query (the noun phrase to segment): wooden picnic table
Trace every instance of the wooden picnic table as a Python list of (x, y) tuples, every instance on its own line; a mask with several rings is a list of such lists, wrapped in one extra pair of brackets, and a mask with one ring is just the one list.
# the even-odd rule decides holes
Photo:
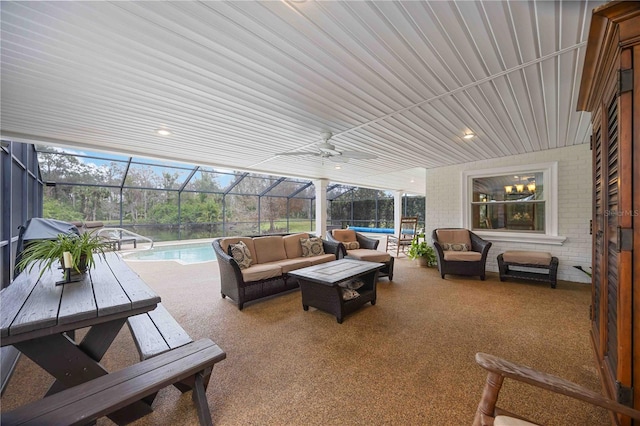
[[(56, 282), (62, 279), (62, 271), (51, 267), (38, 279), (40, 272), (36, 266), (31, 272), (23, 271), (12, 284), (0, 292), (2, 307), (0, 311), (0, 346), (12, 345), (52, 375), (56, 380), (47, 393), (49, 395), (107, 374), (99, 362), (129, 317), (153, 310), (161, 300), (159, 296), (115, 253), (106, 253), (106, 261), (96, 255), (96, 265), (80, 281), (56, 286)], [(117, 423), (127, 422), (151, 412), (150, 406), (141, 400), (108, 416)], [(74, 342), (75, 329), (89, 328), (81, 342)]]

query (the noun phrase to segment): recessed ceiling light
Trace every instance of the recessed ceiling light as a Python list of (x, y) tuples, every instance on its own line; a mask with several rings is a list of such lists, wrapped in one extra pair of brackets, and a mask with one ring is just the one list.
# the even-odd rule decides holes
[(471, 133), (466, 133), (463, 137), (463, 138), (468, 140), (471, 139), (475, 136), (475, 134), (470, 132)]
[(411, 178), (410, 183), (415, 183), (415, 181), (416, 180), (412, 179)]
[(158, 135), (163, 136), (168, 136), (172, 134), (171, 131), (170, 131), (166, 129), (157, 129), (156, 132)]
[(341, 168), (341, 166), (339, 165), (335, 165), (335, 169), (338, 170), (342, 169)]

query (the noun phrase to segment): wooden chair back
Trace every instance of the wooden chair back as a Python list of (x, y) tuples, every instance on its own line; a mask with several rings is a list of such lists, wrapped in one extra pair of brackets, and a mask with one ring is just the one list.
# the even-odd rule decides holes
[(398, 235), (388, 236), (387, 239), (386, 251), (392, 250), (396, 250), (396, 258), (399, 254), (401, 248), (404, 253), (405, 248), (410, 245), (412, 240), (416, 237), (418, 225), (418, 217), (401, 217), (400, 226)]

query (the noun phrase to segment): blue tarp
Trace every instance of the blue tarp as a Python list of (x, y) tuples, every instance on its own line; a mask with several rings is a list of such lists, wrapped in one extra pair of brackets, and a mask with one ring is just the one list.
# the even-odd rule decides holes
[[(383, 233), (384, 234), (393, 234), (395, 233), (393, 228), (380, 228), (360, 227), (350, 226), (347, 228), (358, 232)], [(403, 234), (413, 234), (413, 229), (403, 229)]]
[(347, 228), (358, 232), (362, 232), (379, 233), (390, 234), (394, 234), (394, 229), (390, 228), (380, 228), (358, 227), (354, 227), (350, 226)]

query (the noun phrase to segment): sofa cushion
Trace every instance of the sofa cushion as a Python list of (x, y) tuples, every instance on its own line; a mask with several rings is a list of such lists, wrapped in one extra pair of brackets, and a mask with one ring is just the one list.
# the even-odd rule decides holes
[(279, 265), (275, 264), (254, 264), (247, 268), (242, 270), (242, 275), (245, 282), (255, 281), (278, 277), (282, 275), (282, 269)]
[(283, 236), (283, 240), (286, 254), (288, 259), (298, 258), (303, 256), (301, 247), (300, 240), (304, 238), (304, 239), (309, 238), (309, 233), (297, 233), (294, 234)]
[(312, 265), (315, 265), (337, 260), (335, 254), (331, 254), (329, 253), (327, 254), (321, 255), (308, 258), (304, 258), (309, 261), (310, 261)]
[(284, 241), (282, 236), (265, 236), (261, 237), (257, 237), (253, 238), (256, 256), (256, 263), (260, 264), (264, 263), (273, 262), (273, 261), (287, 259), (287, 255), (285, 250)]
[(348, 251), (347, 257), (355, 259), (364, 261), (377, 262), (386, 262), (390, 260), (390, 254), (376, 250), (368, 249), (356, 249)]
[(234, 259), (238, 264), (241, 269), (249, 268), (253, 262), (253, 260), (248, 248), (243, 241), (239, 241), (238, 243), (229, 245), (229, 253)]
[(444, 259), (447, 261), (477, 261), (481, 260), (482, 255), (483, 254), (479, 252), (469, 251), (464, 252), (460, 251), (453, 251), (449, 250), (444, 253)]
[(472, 247), (470, 235), (468, 230), (464, 229), (438, 229), (436, 232), (437, 237), (440, 244), (449, 243), (451, 244), (456, 243), (467, 244), (468, 247)]
[(296, 259), (285, 259), (268, 263), (267, 265), (276, 264), (281, 267), (283, 273), (287, 273), (294, 270), (310, 266), (312, 266), (311, 262), (306, 258), (298, 258)]
[(471, 250), (470, 249), (470, 247), (465, 243), (444, 243), (441, 245), (444, 251), (450, 251), (448, 250), (462, 252)]
[(307, 238), (300, 239), (300, 244), (302, 252), (302, 257), (312, 257), (321, 255), (325, 254), (322, 239), (317, 237)]
[(253, 239), (254, 238), (248, 237), (228, 237), (220, 239), (220, 246), (224, 252), (230, 255), (229, 249), (229, 245), (238, 243), (240, 241), (244, 242), (244, 243), (248, 248), (254, 263), (257, 263)]
[(352, 250), (359, 249), (360, 247), (360, 245), (358, 241), (351, 241), (349, 242), (344, 242), (343, 244), (347, 250)]
[(349, 242), (353, 242), (357, 241), (356, 234), (357, 233), (353, 230), (349, 229), (336, 229), (331, 231), (333, 236), (335, 240), (342, 243)]
[(551, 254), (547, 252), (525, 251), (507, 251), (503, 253), (503, 259), (505, 262), (521, 264), (531, 264), (535, 265), (546, 266), (550, 265), (552, 258)]

